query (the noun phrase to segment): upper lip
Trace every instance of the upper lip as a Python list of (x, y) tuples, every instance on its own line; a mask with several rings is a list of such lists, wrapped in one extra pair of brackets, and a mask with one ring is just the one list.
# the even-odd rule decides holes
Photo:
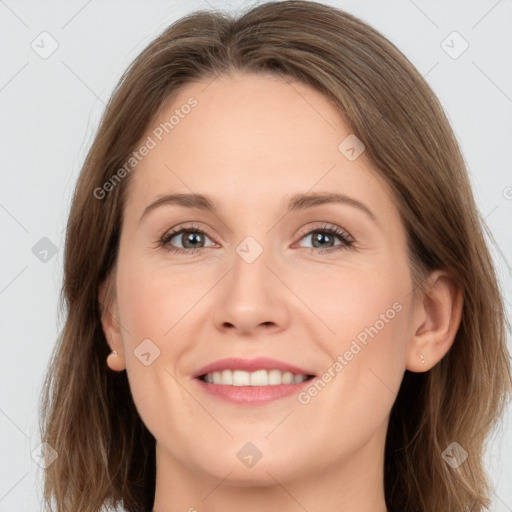
[(310, 375), (314, 376), (314, 373), (289, 363), (266, 357), (261, 357), (250, 359), (235, 358), (233, 357), (219, 360), (206, 365), (194, 373), (193, 377), (200, 377), (206, 374), (216, 371), (222, 371), (226, 369), (237, 370), (241, 370), (251, 372), (263, 369), (267, 370), (276, 369), (284, 372), (288, 371), (297, 375)]

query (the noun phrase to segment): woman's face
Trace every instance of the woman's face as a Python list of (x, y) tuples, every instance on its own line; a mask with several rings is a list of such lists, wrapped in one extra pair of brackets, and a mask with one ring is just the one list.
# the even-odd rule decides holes
[[(355, 468), (369, 460), (382, 460), (388, 417), (405, 370), (409, 339), (413, 334), (413, 300), (404, 229), (389, 189), (372, 169), (364, 153), (331, 101), (308, 86), (271, 76), (251, 74), (219, 77), (186, 86), (164, 109), (140, 142), (146, 154), (133, 170), (125, 209), (115, 278), (116, 296), (111, 313), (122, 328), (109, 332), (109, 337), (119, 341), (135, 403), (144, 423), (156, 438), (158, 467), (204, 475), (241, 482), (279, 482)], [(289, 364), (316, 378), (300, 383), (249, 387), (246, 380), (282, 378), (281, 372), (237, 373), (237, 385), (204, 383), (196, 377), (205, 366), (228, 357), (249, 361), (263, 357), (278, 360), (265, 368), (277, 370)], [(181, 202), (161, 200), (172, 193), (192, 196)], [(310, 201), (310, 197), (338, 194), (339, 201)], [(229, 362), (222, 367), (235, 370), (262, 369)], [(208, 196), (216, 211), (205, 208), (206, 202), (194, 195)], [(170, 236), (160, 245), (167, 234), (187, 228), (190, 232)]]

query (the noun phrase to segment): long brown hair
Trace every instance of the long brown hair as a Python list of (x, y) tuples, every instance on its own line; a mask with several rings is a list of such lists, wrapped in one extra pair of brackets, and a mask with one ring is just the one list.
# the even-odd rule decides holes
[[(320, 91), (334, 103), (354, 133), (366, 146), (366, 154), (392, 189), (407, 233), (411, 266), (419, 276), (437, 268), (448, 271), (462, 291), (464, 305), (460, 327), (449, 353), (430, 371), (419, 373), (406, 372), (390, 416), (385, 452), (385, 497), (389, 512), (482, 510), (490, 505), (490, 487), (483, 464), (485, 441), (503, 412), (512, 388), (507, 348), (504, 309), (493, 265), (484, 237), (485, 226), (477, 211), (461, 152), (441, 105), (422, 76), (393, 44), (363, 21), (338, 9), (315, 2), (293, 1), (263, 3), (236, 17), (221, 11), (197, 11), (173, 23), (142, 52), (122, 77), (109, 102), (77, 182), (67, 227), (62, 302), (66, 307), (66, 321), (51, 358), (41, 400), (41, 438), (59, 453), (57, 459), (45, 469), (44, 504), (59, 511), (86, 512), (121, 504), (130, 512), (151, 510), (155, 491), (155, 441), (136, 411), (125, 372), (112, 372), (105, 363), (109, 350), (100, 322), (102, 306), (98, 301), (98, 290), (116, 263), (123, 208), (131, 172), (98, 200), (98, 192), (127, 162), (156, 115), (172, 95), (191, 82), (233, 71), (271, 73), (303, 82)], [(443, 461), (442, 452), (455, 441), (469, 453), (468, 459), (455, 470)]]

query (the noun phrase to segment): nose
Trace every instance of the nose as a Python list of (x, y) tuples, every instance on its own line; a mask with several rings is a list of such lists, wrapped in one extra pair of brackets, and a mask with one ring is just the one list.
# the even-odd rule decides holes
[(255, 336), (262, 332), (267, 334), (280, 332), (287, 329), (290, 319), (289, 301), (291, 293), (283, 283), (280, 273), (275, 264), (268, 265), (265, 250), (262, 255), (250, 264), (236, 254), (233, 267), (220, 284), (220, 288), (214, 314), (215, 327), (221, 331), (232, 331), (244, 336)]

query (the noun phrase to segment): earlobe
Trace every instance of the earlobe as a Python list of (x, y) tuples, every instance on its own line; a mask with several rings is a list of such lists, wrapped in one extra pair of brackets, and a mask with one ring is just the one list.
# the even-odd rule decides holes
[(107, 364), (111, 370), (116, 371), (121, 371), (125, 369), (126, 368), (125, 366), (123, 357), (115, 350), (114, 349), (107, 357)]
[(416, 301), (414, 315), (415, 321), (412, 338), (409, 344), (406, 364), (406, 368), (413, 372), (422, 372), (430, 370), (446, 355), (453, 343), (460, 324), (463, 303), (462, 294), (455, 282), (445, 271), (435, 271), (429, 276), (427, 286), (422, 296)]
[(98, 299), (100, 311), (100, 317), (103, 331), (108, 344), (112, 351), (107, 358), (107, 364), (113, 371), (120, 371), (125, 369), (124, 359), (122, 356), (122, 340), (118, 321), (117, 302), (112, 286), (108, 277), (99, 287)]

